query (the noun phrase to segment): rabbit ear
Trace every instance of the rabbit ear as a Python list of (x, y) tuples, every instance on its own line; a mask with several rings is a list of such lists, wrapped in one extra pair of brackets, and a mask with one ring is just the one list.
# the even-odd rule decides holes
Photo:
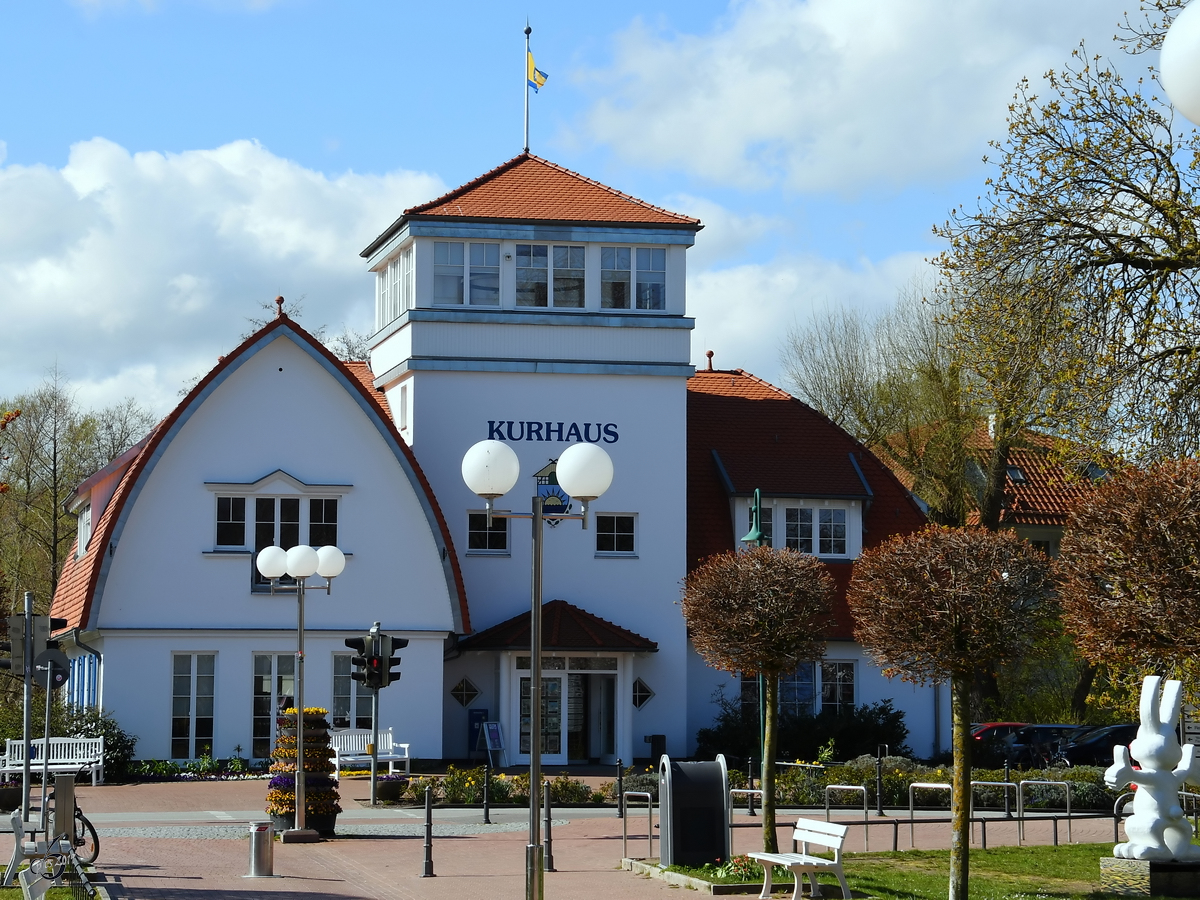
[(1159, 712), (1159, 688), (1162, 676), (1152, 675), (1144, 677), (1140, 701), (1140, 716), (1142, 725), (1156, 731), (1160, 725)]
[(1177, 680), (1167, 680), (1164, 685), (1160, 707), (1160, 723), (1170, 725), (1176, 722), (1181, 708), (1182, 699), (1181, 688), (1181, 682)]

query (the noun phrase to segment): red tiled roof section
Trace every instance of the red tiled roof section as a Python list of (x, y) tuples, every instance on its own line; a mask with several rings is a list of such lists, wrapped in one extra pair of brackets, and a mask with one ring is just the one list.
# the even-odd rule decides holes
[[(556, 599), (542, 605), (543, 648), (547, 650), (576, 651), (657, 651), (657, 643), (599, 617), (564, 600)], [(530, 614), (525, 612), (460, 641), (458, 647), (463, 650), (528, 650), (530, 646)]]
[[(731, 494), (744, 497), (759, 488), (766, 496), (859, 499), (864, 507), (864, 547), (874, 546), (893, 534), (914, 532), (927, 521), (908, 492), (892, 472), (858, 441), (821, 414), (784, 391), (740, 369), (730, 370), (700, 370), (688, 381), (687, 422), (688, 569), (692, 569), (709, 556), (735, 550), (738, 525), (732, 521)], [(850, 639), (853, 623), (844, 598), (853, 564), (832, 562), (828, 565), (838, 587), (831, 638)]]
[(468, 183), (434, 200), (405, 210), (404, 216), (422, 216), (651, 224), (683, 226), (699, 226), (699, 220), (652, 205), (534, 155), (526, 153), (514, 158)]
[(361, 385), (364, 390), (373, 396), (387, 415), (388, 419), (392, 421), (390, 406), (385, 393), (374, 386), (374, 376), (367, 362), (363, 361), (344, 361), (343, 363), (349, 371)]

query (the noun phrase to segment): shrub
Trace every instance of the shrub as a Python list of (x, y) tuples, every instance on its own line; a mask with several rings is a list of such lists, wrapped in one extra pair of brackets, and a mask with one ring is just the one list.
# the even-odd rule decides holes
[(482, 802), (484, 775), (483, 767), (478, 767), (471, 769), (458, 769), (453, 766), (449, 766), (442, 783), (442, 796), (447, 803), (473, 803)]
[(129, 775), (138, 738), (122, 729), (112, 715), (96, 708), (84, 708), (72, 706), (64, 708), (60, 734), (65, 736), (78, 737), (102, 736), (104, 740), (104, 756), (105, 778), (121, 779)]
[(552, 802), (558, 804), (570, 804), (574, 805), (591, 802), (592, 798), (592, 790), (586, 783), (570, 777), (564, 773), (550, 783), (550, 790)]

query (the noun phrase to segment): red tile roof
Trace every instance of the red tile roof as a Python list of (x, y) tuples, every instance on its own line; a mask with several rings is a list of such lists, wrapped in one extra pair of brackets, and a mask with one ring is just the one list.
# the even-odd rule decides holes
[(134, 452), (127, 454), (126, 468), (114, 493), (93, 529), (88, 551), (77, 559), (73, 543), (52, 603), (52, 615), (68, 620), (67, 629), (89, 627), (96, 590), (110, 553), (114, 532), (123, 509), (135, 485), (173, 427), (193, 403), (199, 402), (209, 385), (230, 365), (271, 332), (285, 327), (346, 374), (392, 437), (411, 468), (432, 509), (451, 564), (464, 633), (470, 633), (470, 619), (465, 586), (449, 529), (428, 481), (407, 443), (400, 437), (388, 412), (384, 395), (373, 387), (373, 378), (366, 363), (357, 362), (345, 363), (335, 358), (320, 342), (283, 313), (250, 336), (236, 349), (224, 357), (190, 392), (168, 417), (158, 424)]
[[(710, 555), (735, 550), (731, 496), (749, 496), (757, 487), (766, 496), (857, 499), (864, 502), (864, 548), (874, 546), (892, 534), (913, 532), (925, 524), (925, 518), (897, 477), (864, 446), (824, 416), (786, 392), (742, 370), (699, 370), (687, 383), (688, 524), (687, 547), (689, 571)], [(832, 638), (851, 639), (853, 623), (844, 599), (853, 563), (829, 563), (838, 590)]]
[[(1010, 527), (1031, 526), (1065, 527), (1072, 506), (1091, 494), (1091, 482), (1085, 477), (1073, 473), (1069, 464), (1060, 461), (1054, 454), (1056, 438), (1028, 429), (1021, 436), (1021, 445), (1010, 449), (1008, 466), (1019, 468), (1025, 481), (1014, 481), (1010, 474), (1005, 485), (1005, 502), (1001, 514), (1001, 525)], [(982, 420), (967, 441), (969, 450), (973, 451), (980, 466), (986, 469), (993, 444), (986, 421)], [(913, 474), (893, 458), (881, 454), (897, 476), (911, 489), (914, 483)], [(978, 509), (968, 515), (968, 524), (979, 524)]]
[[(564, 600), (554, 599), (542, 605), (543, 649), (551, 651), (634, 651), (651, 652), (657, 650), (657, 643), (601, 618)], [(525, 612), (460, 641), (457, 646), (461, 650), (530, 650), (530, 614)]]
[(523, 153), (473, 180), (431, 201), (410, 208), (361, 253), (367, 258), (388, 240), (408, 219), (490, 220), (620, 224), (697, 229), (703, 227), (698, 219), (672, 212), (645, 202), (534, 155)]

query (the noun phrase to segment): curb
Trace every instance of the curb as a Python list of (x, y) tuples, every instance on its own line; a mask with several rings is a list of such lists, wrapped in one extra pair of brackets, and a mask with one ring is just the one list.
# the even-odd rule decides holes
[(620, 867), (631, 872), (660, 880), (668, 884), (687, 888), (711, 895), (739, 895), (759, 893), (763, 887), (760, 882), (735, 884), (717, 884), (660, 868), (656, 861), (623, 858)]

